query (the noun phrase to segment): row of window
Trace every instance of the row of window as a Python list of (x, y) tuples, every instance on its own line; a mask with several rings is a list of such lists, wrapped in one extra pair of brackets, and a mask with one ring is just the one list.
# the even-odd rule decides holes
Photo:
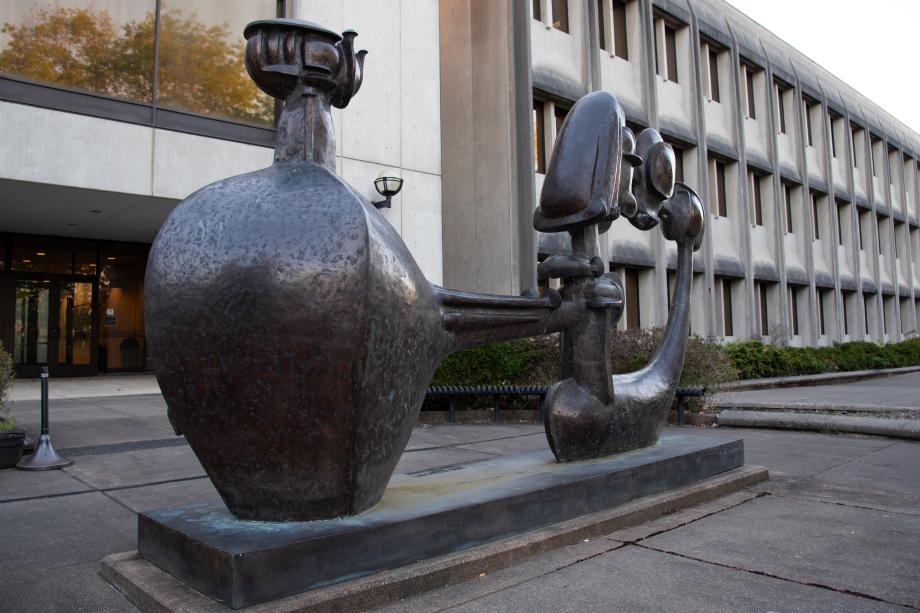
[[(536, 173), (545, 174), (547, 160), (545, 152), (554, 140), (568, 112), (568, 108), (556, 102), (533, 99), (534, 168)], [(766, 190), (771, 184), (770, 175), (748, 171), (748, 178), (750, 197), (750, 219), (753, 226), (769, 226), (772, 218), (768, 205), (772, 200)], [(727, 186), (727, 169), (732, 163), (711, 156), (709, 164), (710, 191), (712, 195), (712, 211), (717, 217), (729, 217), (729, 202)], [(879, 214), (875, 225), (877, 245), (880, 253), (887, 252), (887, 224), (894, 222), (894, 250), (902, 259), (908, 256), (901, 251), (908, 245), (907, 225), (888, 216)], [(812, 231), (815, 240), (821, 240), (827, 233), (827, 216), (824, 209), (828, 195), (813, 190), (810, 195)], [(785, 232), (794, 235), (796, 218), (793, 212), (797, 198), (794, 190), (802, 189), (795, 184), (782, 182), (781, 214)], [(835, 198), (837, 241), (840, 245), (848, 244), (850, 228), (850, 202)], [(864, 251), (871, 229), (871, 212), (858, 206), (858, 230), (859, 248)], [(678, 181), (684, 181), (683, 161), (685, 154), (679, 144), (671, 143), (675, 148), (677, 167), (675, 172)]]
[[(628, 42), (635, 31), (639, 19), (634, 0), (596, 0), (598, 15), (598, 39), (601, 48), (626, 61), (630, 59)], [(659, 12), (654, 19), (654, 60), (657, 74), (665, 80), (678, 83), (680, 76), (678, 57), (684, 55), (679, 48), (679, 39), (687, 25)], [(897, 188), (901, 178), (891, 171), (892, 160), (897, 154), (897, 148), (888, 147), (888, 158), (884, 159), (883, 140), (873, 134), (870, 139), (871, 154), (864, 156), (865, 130), (855, 123), (849, 126), (851, 164), (856, 168), (868, 167), (874, 177), (878, 169), (886, 165), (890, 183)], [(705, 37), (700, 38), (704, 94), (708, 101), (719, 102), (723, 99), (723, 76), (729, 68), (728, 48)], [(757, 119), (761, 112), (759, 107), (767, 97), (763, 93), (766, 84), (764, 69), (742, 58), (740, 66), (741, 76), (740, 106), (746, 118)], [(781, 79), (774, 77), (772, 90), (777, 133), (789, 134), (793, 119), (794, 87)], [(569, 32), (568, 2), (564, 0), (533, 0), (533, 15), (537, 20), (551, 19), (552, 26), (564, 32)], [(801, 101), (805, 126), (805, 139), (808, 146), (813, 147), (817, 145), (823, 118), (821, 102), (804, 94)], [(839, 113), (829, 110), (830, 124), (829, 137), (832, 157), (840, 159), (843, 152), (841, 145), (846, 141), (846, 119)]]
[[(807, 285), (787, 284), (788, 330), (783, 327), (779, 315), (780, 283), (759, 280), (754, 282), (755, 299), (753, 303), (756, 332), (759, 336), (780, 338), (801, 336), (803, 328), (809, 289)], [(890, 323), (895, 317), (895, 296), (882, 296), (882, 315), (876, 323), (877, 293), (864, 293), (863, 308), (859, 309), (859, 296), (856, 291), (841, 290), (840, 334), (844, 336), (871, 334), (879, 323), (878, 332), (885, 335), (890, 334)], [(638, 329), (653, 322), (646, 320), (648, 310), (643, 311), (642, 288), (648, 289), (654, 275), (654, 269), (624, 266), (611, 268), (620, 274), (624, 288), (624, 314), (619, 326), (628, 330)], [(717, 298), (716, 311), (716, 334), (723, 337), (734, 337), (738, 334), (737, 323), (741, 313), (737, 310), (747, 301), (739, 294), (744, 291), (744, 279), (716, 276), (714, 280), (714, 294)], [(834, 335), (835, 315), (834, 290), (820, 287), (816, 289), (815, 319), (818, 336)], [(912, 314), (910, 298), (900, 298), (901, 326), (903, 334), (913, 329), (910, 320)], [(676, 274), (668, 271), (668, 302), (670, 306)], [(920, 298), (914, 302), (915, 310), (920, 317)]]

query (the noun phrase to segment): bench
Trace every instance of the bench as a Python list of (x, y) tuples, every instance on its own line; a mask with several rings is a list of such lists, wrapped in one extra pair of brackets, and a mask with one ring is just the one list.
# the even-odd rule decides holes
[(540, 396), (539, 413), (539, 421), (543, 422), (543, 403), (548, 387), (546, 386), (534, 385), (532, 386), (432, 386), (427, 389), (426, 397), (441, 396), (448, 396), (448, 423), (455, 423), (455, 412), (454, 397), (466, 395), (491, 395), (494, 399), (495, 421), (501, 423), (501, 413), (500, 396)]
[(684, 425), (684, 415), (686, 400), (686, 398), (703, 397), (705, 393), (705, 387), (678, 387), (676, 390), (675, 397), (677, 401), (676, 411), (677, 415), (677, 425)]

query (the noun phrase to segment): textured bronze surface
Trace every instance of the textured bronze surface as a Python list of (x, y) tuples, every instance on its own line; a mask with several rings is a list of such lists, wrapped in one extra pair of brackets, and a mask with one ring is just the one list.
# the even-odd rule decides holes
[[(278, 126), (274, 163), (269, 168), (219, 181), (192, 194), (171, 213), (150, 249), (145, 288), (146, 330), (152, 361), (176, 431), (183, 433), (232, 513), (241, 518), (279, 521), (330, 518), (358, 514), (378, 502), (408, 439), (436, 366), (451, 351), (498, 341), (562, 332), (561, 380), (547, 394), (546, 431), (552, 450), (560, 461), (597, 457), (655, 443), (682, 365), (688, 327), (692, 253), (703, 231), (702, 205), (690, 189), (673, 183), (674, 154), (653, 129), (633, 138), (617, 100), (607, 92), (593, 92), (575, 104), (560, 132), (533, 223), (543, 231), (568, 231), (573, 252), (550, 257), (540, 265), (541, 276), (561, 279), (561, 291), (527, 292), (521, 297), (483, 295), (438, 288), (425, 279), (399, 235), (369, 202), (335, 175), (335, 151), (330, 106), (344, 107), (361, 86), (364, 52), (354, 52), (354, 31), (340, 35), (308, 22), (280, 19), (255, 22), (246, 27), (246, 66), (259, 88), (284, 102)], [(610, 377), (608, 335), (623, 311), (623, 287), (599, 255), (598, 238), (621, 213), (641, 229), (660, 225), (665, 238), (678, 242), (677, 292), (662, 345), (648, 367), (630, 375)]]

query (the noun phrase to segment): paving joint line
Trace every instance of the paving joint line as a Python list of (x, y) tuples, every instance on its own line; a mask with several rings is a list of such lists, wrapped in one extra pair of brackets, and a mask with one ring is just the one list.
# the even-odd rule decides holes
[[(542, 578), (554, 573), (606, 554), (624, 547), (626, 543), (617, 543), (617, 544), (603, 550), (557, 567), (553, 569), (500, 588), (464, 601), (442, 608), (434, 609), (438, 612), (446, 611), (472, 603), (476, 601), (525, 584)], [(474, 579), (469, 580), (456, 585), (462, 585)], [(571, 544), (569, 547), (576, 546)]]
[[(616, 539), (607, 534), (604, 538), (611, 540), (616, 540), (625, 544), (636, 544), (659, 535), (681, 528), (701, 520), (740, 506), (757, 499), (773, 495), (768, 492), (758, 492), (750, 498), (726, 507), (705, 514), (699, 517), (688, 520), (678, 525), (660, 530), (640, 538), (631, 540)], [(688, 507), (687, 511), (694, 507)], [(667, 517), (666, 515), (660, 517)]]
[(665, 549), (661, 549), (635, 542), (630, 542), (625, 544), (644, 549), (723, 568), (775, 579), (809, 587), (814, 587), (891, 605), (904, 607), (920, 611), (920, 607), (914, 605), (890, 601), (880, 597), (846, 588), (840, 588), (816, 582), (800, 580), (764, 571), (742, 568), (723, 563), (696, 557)]
[(119, 486), (115, 486), (104, 488), (98, 488), (70, 473), (64, 473), (80, 483), (92, 488), (90, 490), (60, 493), (0, 500), (0, 505), (8, 503), (48, 499), (88, 494), (97, 492), (104, 494), (108, 492), (120, 491), (158, 485), (163, 485), (203, 479), (207, 479), (207, 475), (180, 478)]
[(450, 448), (483, 443), (533, 436), (544, 435), (543, 431), (530, 433), (513, 435), (476, 441), (459, 442), (448, 445), (435, 446), (412, 449), (406, 449), (403, 454), (416, 452)]
[(839, 501), (816, 498), (805, 496), (798, 496), (785, 493), (773, 493), (774, 496), (781, 498), (792, 500), (829, 504), (850, 508), (902, 515), (908, 517), (918, 517), (919, 513), (910, 513), (902, 511), (897, 511), (879, 507), (873, 507), (841, 502)]

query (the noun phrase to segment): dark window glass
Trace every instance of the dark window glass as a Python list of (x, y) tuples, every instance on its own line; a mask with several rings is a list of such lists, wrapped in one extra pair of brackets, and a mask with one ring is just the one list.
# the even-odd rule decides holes
[(676, 29), (666, 26), (665, 29), (665, 40), (667, 64), (667, 80), (678, 83), (677, 57), (676, 46)]
[(763, 226), (763, 212), (761, 186), (761, 177), (756, 174), (752, 174), (752, 198), (754, 213), (754, 224), (758, 226)]
[(832, 115), (831, 122), (831, 128), (830, 133), (832, 149), (832, 157), (837, 159), (837, 138), (836, 133), (838, 122)]
[(569, 29), (568, 4), (568, 0), (552, 0), (552, 10), (553, 22), (552, 26), (560, 31), (568, 33)]
[(869, 299), (868, 295), (864, 295), (864, 319), (865, 333), (868, 334), (870, 329), (869, 326)]
[(30, 80), (117, 98), (150, 103), (152, 98), (155, 10), (155, 0), (137, 0), (113, 3), (113, 11), (97, 7), (101, 3), (88, 0), (73, 0), (67, 3), (26, 0), (7, 0), (0, 4), (0, 73)]
[(857, 152), (856, 146), (857, 134), (857, 130), (851, 130), (851, 141), (850, 139), (851, 148), (852, 164), (854, 168), (859, 168)]
[(844, 245), (844, 226), (848, 221), (846, 213), (846, 204), (838, 201), (837, 206), (837, 214), (838, 236), (838, 245)]
[(792, 187), (784, 183), (783, 188), (786, 219), (786, 229), (787, 233), (793, 233), (792, 195)]
[(868, 214), (863, 212), (859, 212), (859, 221), (858, 228), (859, 242), (859, 246), (860, 250), (865, 250), (864, 240), (865, 242), (864, 231), (864, 226), (868, 221)]
[(814, 146), (813, 135), (812, 120), (811, 116), (812, 110), (812, 106), (806, 101), (804, 105), (805, 111), (807, 141), (808, 146)]
[(211, 115), (254, 124), (271, 125), (274, 117), (274, 104), (272, 99), (258, 89), (246, 72), (243, 59), (245, 42), (242, 36), (243, 27), (251, 21), (274, 15), (276, 10), (276, 0), (253, 0), (229, 2), (214, 0), (162, 0), (158, 52), (157, 105), (205, 115)]
[(709, 49), (709, 66), (710, 96), (712, 101), (720, 101), (719, 77), (718, 62), (718, 54), (715, 50)]
[(605, 24), (606, 18), (604, 10), (604, 0), (597, 0), (597, 23), (599, 39), (599, 45), (601, 49), (607, 49), (607, 45), (605, 29)]
[(776, 89), (777, 109), (778, 113), (779, 133), (786, 133), (786, 118), (784, 100), (784, 89), (777, 84)]
[(532, 0), (532, 17), (537, 20), (542, 20), (541, 0)]
[(638, 329), (640, 324), (639, 272), (638, 269), (625, 268), (625, 275), (626, 303), (626, 323), (627, 329)]
[(535, 171), (542, 174), (545, 173), (546, 162), (545, 157), (544, 109), (544, 102), (535, 100), (533, 104), (533, 132), (534, 164)]
[(759, 287), (760, 315), (760, 321), (761, 335), (764, 336), (769, 335), (768, 312), (767, 288), (765, 284), (761, 283)]
[(818, 198), (816, 195), (812, 195), (811, 198), (813, 218), (814, 240), (820, 240), (820, 220)]
[(724, 163), (717, 161), (716, 164), (716, 181), (718, 208), (718, 214), (722, 217), (727, 217), (726, 187), (725, 180), (725, 167)]
[(557, 135), (560, 131), (562, 127), (564, 121), (568, 113), (568, 109), (563, 108), (558, 105), (554, 105), (554, 113), (555, 127)]
[(785, 201), (786, 209), (786, 232), (792, 235), (792, 186), (783, 184), (783, 200)]
[(626, 4), (623, 0), (613, 0), (613, 24), (614, 52), (616, 56), (625, 60), (629, 60), (628, 48), (627, 27)]
[(16, 241), (13, 246), (11, 264), (11, 271), (71, 274), (73, 270), (73, 253), (70, 249), (50, 248), (46, 246), (41, 242), (23, 241)]
[(848, 308), (847, 304), (849, 300), (850, 292), (842, 292), (842, 317), (844, 329), (844, 335), (849, 335)]
[(819, 323), (820, 335), (826, 335), (825, 316), (825, 298), (826, 290), (818, 290), (818, 307)]
[(876, 228), (878, 251), (879, 254), (882, 254), (881, 225), (882, 226), (884, 222), (884, 218), (880, 216), (877, 220)]
[(798, 336), (800, 332), (799, 329), (798, 300), (798, 292), (794, 286), (789, 288), (791, 312), (791, 320), (793, 331), (793, 335)]
[(725, 279), (722, 283), (722, 288), (724, 328), (724, 336), (734, 336), (733, 323), (731, 286), (732, 284), (729, 280)]
[(747, 113), (749, 118), (754, 119), (756, 118), (756, 113), (754, 89), (754, 73), (749, 68), (745, 67), (746, 86), (747, 98)]

